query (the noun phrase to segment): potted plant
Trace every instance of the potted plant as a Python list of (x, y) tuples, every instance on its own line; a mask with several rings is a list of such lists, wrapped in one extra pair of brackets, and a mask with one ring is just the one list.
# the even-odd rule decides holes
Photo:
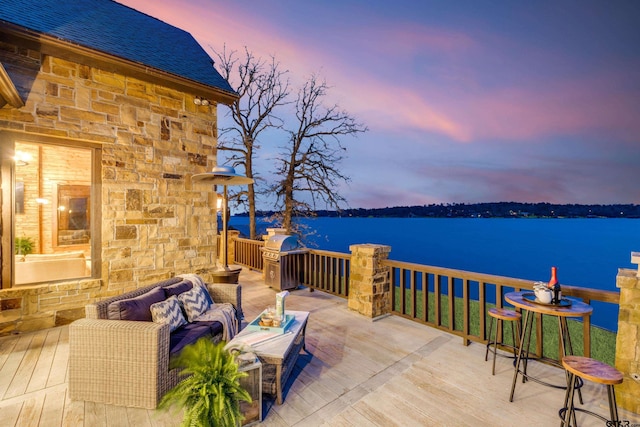
[(16, 255), (25, 255), (29, 254), (33, 252), (34, 241), (29, 237), (16, 237), (14, 241), (15, 248), (14, 251)]
[(233, 356), (224, 348), (225, 342), (215, 344), (206, 338), (202, 338), (193, 344), (186, 346), (176, 358), (170, 363), (172, 368), (178, 367), (182, 368), (180, 375), (187, 376), (164, 395), (158, 407), (164, 409), (177, 406), (184, 409), (183, 427), (190, 426), (215, 426), (234, 427), (239, 426), (243, 418), (240, 408), (240, 401), (252, 402), (248, 392), (241, 387), (239, 379), (248, 374), (238, 371), (238, 365)]

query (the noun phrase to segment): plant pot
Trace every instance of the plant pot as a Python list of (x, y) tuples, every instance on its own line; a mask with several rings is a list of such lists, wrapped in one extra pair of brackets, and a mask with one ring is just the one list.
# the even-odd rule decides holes
[(215, 271), (211, 273), (213, 283), (229, 283), (234, 284), (238, 283), (239, 275), (241, 271), (241, 267), (236, 269), (228, 269)]

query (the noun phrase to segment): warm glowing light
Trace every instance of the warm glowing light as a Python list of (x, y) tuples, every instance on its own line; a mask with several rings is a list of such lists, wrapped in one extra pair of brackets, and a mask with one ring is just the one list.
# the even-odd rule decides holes
[(223, 202), (223, 195), (221, 194), (217, 194), (217, 201), (216, 205), (217, 211), (221, 211), (222, 210)]
[(49, 204), (49, 200), (48, 200), (44, 198), (36, 198), (36, 202), (39, 204), (43, 204), (44, 205)]
[(13, 159), (17, 165), (24, 166), (29, 164), (29, 162), (33, 160), (32, 154), (20, 151), (16, 151), (15, 155)]

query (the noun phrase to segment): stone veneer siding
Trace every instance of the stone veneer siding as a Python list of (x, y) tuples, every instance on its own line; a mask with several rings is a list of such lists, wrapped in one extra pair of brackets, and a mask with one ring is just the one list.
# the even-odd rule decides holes
[(640, 253), (632, 253), (632, 262), (639, 265), (638, 270), (620, 269), (616, 283), (620, 291), (620, 307), (616, 347), (616, 356), (615, 365), (617, 369), (623, 373), (624, 377), (623, 383), (615, 386), (617, 402), (619, 406), (640, 415)]
[(207, 279), (206, 271), (217, 263), (215, 197), (209, 186), (192, 186), (190, 175), (212, 169), (216, 154), (217, 105), (197, 106), (193, 103), (194, 96), (127, 76), (83, 65), (0, 42), (5, 66), (8, 60), (20, 68), (29, 63), (36, 79), (19, 89), (26, 105), (18, 110), (7, 105), (0, 109), (0, 136), (4, 142), (8, 135), (26, 135), (58, 140), (62, 143), (67, 141), (99, 147), (101, 151), (100, 182), (94, 182), (101, 195), (101, 218), (100, 277), (31, 286), (8, 287), (5, 282), (0, 291), (0, 334), (38, 329), (66, 323), (84, 315), (84, 306), (96, 299), (122, 293), (144, 285), (182, 273), (199, 272)]
[(350, 245), (351, 257), (348, 308), (370, 318), (377, 318), (391, 313), (390, 274), (390, 269), (381, 265), (382, 261), (387, 259), (391, 249), (391, 246), (368, 244)]

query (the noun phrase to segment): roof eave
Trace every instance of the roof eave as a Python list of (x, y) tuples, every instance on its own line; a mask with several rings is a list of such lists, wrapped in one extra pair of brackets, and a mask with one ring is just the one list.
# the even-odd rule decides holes
[(0, 62), (0, 108), (7, 104), (8, 104), (15, 108), (20, 108), (25, 105), (16, 88), (11, 79), (7, 73), (3, 65)]
[[(146, 80), (201, 97), (227, 105), (230, 105), (240, 97), (237, 93), (227, 91), (143, 64), (86, 47), (17, 26), (3, 22), (3, 31), (10, 36), (27, 41), (35, 45), (33, 47), (42, 53), (79, 63)], [(4, 95), (4, 90), (0, 94)]]

